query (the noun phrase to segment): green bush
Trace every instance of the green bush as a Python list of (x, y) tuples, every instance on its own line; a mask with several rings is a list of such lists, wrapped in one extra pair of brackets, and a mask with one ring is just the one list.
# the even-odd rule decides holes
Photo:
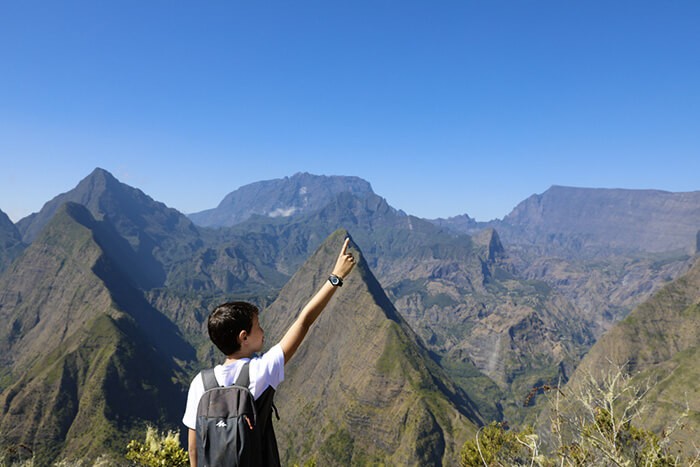
[(470, 440), (465, 443), (461, 452), (461, 467), (506, 465), (510, 466), (521, 465), (530, 465), (533, 461), (533, 456), (537, 455), (536, 449), (532, 449), (537, 441), (537, 436), (529, 429), (518, 432), (507, 430), (502, 423), (493, 422), (481, 428), (477, 433), (474, 440)]
[(127, 447), (126, 459), (132, 462), (134, 465), (146, 467), (187, 467), (189, 464), (188, 452), (181, 447), (176, 433), (172, 431), (165, 433), (159, 433), (156, 428), (148, 426), (144, 443), (134, 440), (130, 441)]

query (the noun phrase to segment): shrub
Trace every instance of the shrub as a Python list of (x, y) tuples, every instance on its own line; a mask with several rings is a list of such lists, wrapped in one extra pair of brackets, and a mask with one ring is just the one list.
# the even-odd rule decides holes
[(640, 385), (634, 384), (624, 365), (613, 369), (597, 378), (589, 375), (582, 384), (566, 393), (559, 387), (536, 388), (545, 390), (551, 405), (550, 417), (551, 429), (539, 431), (549, 442), (545, 451), (540, 440), (531, 427), (519, 432), (508, 430), (502, 424), (494, 423), (481, 428), (474, 439), (466, 441), (461, 452), (461, 467), (474, 466), (577, 466), (644, 466), (648, 467), (691, 466), (700, 464), (700, 451), (690, 458), (672, 452), (670, 435), (681, 425), (680, 420), (673, 426), (658, 434), (639, 426), (645, 409), (646, 396), (653, 387), (648, 381)]
[(509, 431), (504, 424), (493, 422), (479, 429), (474, 440), (470, 440), (465, 443), (461, 452), (461, 466), (465, 467), (476, 466), (483, 466), (506, 465), (510, 466), (521, 465), (531, 465), (538, 456), (538, 436), (529, 428), (520, 432)]
[(159, 433), (156, 428), (148, 426), (144, 443), (134, 440), (130, 441), (127, 447), (126, 459), (130, 461), (135, 465), (147, 467), (187, 467), (189, 463), (188, 453), (180, 445), (177, 434), (173, 431), (165, 433)]

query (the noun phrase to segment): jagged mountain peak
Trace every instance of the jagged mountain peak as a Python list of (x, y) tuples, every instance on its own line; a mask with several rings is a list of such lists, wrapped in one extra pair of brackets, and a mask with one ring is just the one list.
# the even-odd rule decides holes
[[(399, 465), (453, 465), (464, 440), (473, 433), (481, 417), (468, 396), (454, 385), (438, 366), (384, 293), (356, 244), (351, 247), (359, 262), (312, 328), (291, 362), (287, 365), (285, 381), (278, 391), (278, 406), (283, 416), (277, 427), (281, 446), (288, 446), (282, 454), (286, 463), (314, 460), (320, 465), (346, 465), (378, 462)], [(299, 311), (327, 278), (347, 232), (341, 229), (333, 233), (293, 276), (274, 303), (260, 315), (270, 343), (277, 342), (293, 321)], [(296, 422), (312, 416), (323, 426), (300, 427)], [(335, 457), (334, 440), (343, 440), (342, 457)]]
[(297, 216), (320, 209), (340, 193), (348, 192), (360, 197), (373, 194), (371, 186), (367, 181), (355, 176), (335, 176), (315, 175), (307, 173), (297, 173), (290, 177), (257, 182), (246, 185), (228, 194), (216, 208), (190, 214), (189, 217), (198, 225), (210, 227), (232, 226), (257, 215), (273, 218)]
[(442, 218), (432, 219), (429, 221), (440, 227), (446, 228), (458, 233), (469, 233), (479, 229), (479, 223), (467, 214), (459, 215), (447, 218)]
[(38, 213), (34, 213), (20, 220), (17, 225), (25, 240), (28, 244), (35, 239), (40, 231), (50, 220), (62, 204), (70, 201), (86, 206), (96, 218), (104, 217), (104, 210), (100, 203), (106, 193), (122, 191), (123, 185), (105, 169), (97, 168), (86, 177), (81, 180), (76, 187), (69, 191), (58, 195), (46, 203)]
[(506, 253), (505, 249), (496, 230), (492, 228), (487, 228), (472, 237), (475, 243), (486, 247), (488, 254), (487, 259), (492, 262), (505, 257)]

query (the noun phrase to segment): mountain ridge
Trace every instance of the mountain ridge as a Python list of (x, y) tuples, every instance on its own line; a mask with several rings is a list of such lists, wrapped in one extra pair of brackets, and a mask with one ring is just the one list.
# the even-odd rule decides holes
[[(588, 234), (566, 233), (540, 238), (534, 228), (534, 239), (509, 244), (507, 226), (473, 224), (466, 215), (461, 220), (469, 235), (402, 212), (371, 191), (340, 192), (324, 197), (324, 204), (283, 217), (258, 214), (230, 227), (198, 227), (184, 215), (120, 181), (98, 168), (74, 189), (49, 201), (40, 212), (21, 221), (22, 229), (9, 224), (10, 237), (23, 230), (28, 241), (0, 274), (0, 398), (13, 394), (7, 406), (16, 411), (37, 409), (39, 386), (71, 395), (85, 382), (84, 371), (128, 382), (124, 393), (136, 398), (139, 383), (128, 376), (150, 381), (131, 355), (142, 352), (164, 369), (150, 389), (163, 385), (175, 401), (195, 366), (213, 362), (216, 356), (206, 338), (206, 316), (212, 305), (231, 298), (255, 301), (264, 308), (261, 318), (285, 315), (285, 302), (295, 309), (304, 298), (293, 289), (314, 293), (308, 284), (326, 280), (316, 255), (340, 225), (352, 231), (354, 242), (362, 247), (361, 284), (356, 303), (343, 303), (349, 308), (365, 305), (353, 315), (379, 332), (371, 336), (344, 314), (322, 315), (310, 344), (336, 363), (289, 371), (289, 387), (302, 387), (302, 396), (287, 393), (295, 409), (314, 388), (305, 386), (305, 370), (330, 384), (336, 402), (349, 393), (357, 398), (345, 404), (357, 412), (332, 411), (315, 397), (310, 406), (325, 410), (325, 431), (307, 431), (325, 460), (345, 455), (369, 461), (380, 457), (361, 430), (367, 420), (375, 420), (382, 449), (391, 452), (395, 463), (454, 461), (460, 438), (482, 422), (507, 419), (516, 423), (538, 407), (515, 408), (529, 388), (569, 376), (606, 323), (614, 323), (635, 305), (683, 272), (691, 259), (686, 251), (650, 253), (627, 248), (622, 254)], [(83, 441), (71, 441), (73, 431), (44, 432), (55, 444), (44, 453), (66, 457), (93, 449)], [(103, 334), (105, 346), (121, 350), (103, 356), (80, 353), (80, 346), (91, 347), (78, 338), (86, 329)], [(411, 429), (395, 429), (371, 408), (373, 404), (395, 405)], [(346, 365), (347, 354), (363, 342), (373, 343), (373, 351), (359, 364)], [(118, 436), (137, 429), (109, 418), (93, 419), (96, 427), (123, 429)], [(43, 352), (51, 350), (51, 371), (34, 366)], [(99, 387), (92, 397), (124, 403), (95, 382)], [(52, 404), (80, 407), (79, 398), (52, 398)], [(0, 419), (7, 429), (18, 422), (7, 412)], [(288, 442), (305, 452), (300, 438), (291, 433)], [(362, 367), (373, 383), (365, 386), (358, 370)], [(342, 358), (334, 354), (333, 342), (343, 343)], [(146, 401), (158, 397), (156, 392), (141, 392)], [(55, 433), (71, 438), (63, 448)], [(351, 340), (353, 335), (366, 336), (359, 344)], [(99, 410), (115, 414), (109, 403)], [(341, 385), (339, 375), (354, 375)], [(612, 303), (609, 308), (595, 309), (604, 301)], [(47, 425), (70, 426), (47, 419)], [(299, 194), (299, 186), (291, 182), (292, 192)], [(697, 232), (690, 241), (700, 242)]]
[(151, 309), (139, 291), (100, 244), (102, 228), (83, 205), (67, 203), (62, 205), (34, 241), (0, 278), (0, 316), (2, 320), (0, 335), (3, 374), (0, 380), (0, 428), (2, 449), (21, 444), (28, 446), (38, 464), (48, 465), (60, 456), (69, 459), (93, 459), (107, 451), (120, 452), (134, 430), (140, 430), (145, 422), (177, 424), (184, 391), (173, 382), (183, 378), (184, 370), (179, 362), (194, 361), (194, 351), (180, 336), (178, 330), (155, 310)]
[(373, 193), (371, 186), (368, 182), (357, 177), (347, 176), (332, 176), (314, 175), (299, 172), (290, 177), (256, 182), (241, 187), (225, 196), (218, 206), (214, 208), (187, 215), (196, 224), (207, 227), (228, 227), (244, 221), (255, 215), (270, 217), (287, 217), (304, 213), (321, 208), (329, 199), (341, 192), (349, 192), (360, 196)]
[(514, 245), (529, 244), (542, 246), (558, 252), (576, 251), (591, 254), (607, 254), (611, 249), (618, 252), (629, 251), (655, 253), (671, 251), (684, 251), (692, 254), (697, 248), (696, 236), (700, 230), (700, 191), (680, 192), (646, 189), (592, 188), (553, 185), (544, 192), (532, 195), (519, 203), (504, 218), (486, 222), (474, 222), (468, 217), (460, 216), (432, 221), (458, 231), (467, 233), (489, 226), (498, 230), (505, 243)]
[[(108, 220), (119, 234), (128, 241), (134, 251), (144, 259), (148, 258), (155, 268), (158, 262), (187, 257), (202, 243), (196, 228), (186, 216), (178, 211), (152, 199), (140, 190), (120, 182), (111, 174), (102, 168), (97, 168), (90, 174), (81, 180), (75, 188), (54, 198), (45, 204), (40, 211), (20, 220), (17, 225), (25, 243), (31, 243), (60, 207), (67, 202), (73, 202), (85, 206), (97, 221)], [(160, 274), (159, 281), (165, 281), (165, 270)], [(178, 241), (172, 241), (177, 234)]]

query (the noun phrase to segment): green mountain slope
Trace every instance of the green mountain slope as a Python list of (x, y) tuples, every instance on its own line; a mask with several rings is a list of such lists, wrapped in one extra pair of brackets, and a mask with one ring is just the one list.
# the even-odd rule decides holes
[[(283, 457), (287, 464), (315, 459), (319, 465), (343, 465), (373, 463), (396, 465), (454, 465), (462, 443), (473, 434), (481, 418), (473, 402), (450, 379), (430, 357), (428, 352), (387, 298), (365, 261), (361, 259), (355, 270), (327, 307), (286, 369), (286, 379), (278, 391), (277, 403), (282, 418), (276, 425)], [(294, 319), (296, 314), (327, 277), (346, 232), (338, 231), (329, 237), (298, 271), (280, 293), (276, 301), (261, 314), (268, 342), (276, 342)]]
[(697, 384), (700, 370), (700, 260), (685, 275), (664, 287), (650, 299), (639, 306), (625, 319), (616, 325), (592, 347), (575, 372), (569, 384), (575, 387), (586, 374), (598, 374), (608, 371), (611, 367), (622, 366), (634, 377), (633, 382), (641, 387), (651, 380), (653, 388), (645, 397), (645, 402), (650, 408), (644, 420), (644, 424), (658, 432), (673, 425), (687, 408), (689, 412), (687, 418), (683, 420), (686, 428), (674, 434), (689, 448), (700, 432), (700, 391)]
[(122, 452), (129, 435), (135, 430), (142, 430), (146, 421), (177, 427), (185, 397), (182, 364), (195, 359), (194, 351), (180, 336), (176, 327), (149, 304), (111, 255), (116, 251), (100, 246), (107, 241), (102, 233), (109, 230), (102, 222), (95, 220), (83, 206), (70, 203), (62, 206), (31, 245), (0, 278), (0, 352), (2, 375), (0, 382), (0, 443), (9, 451), (20, 445), (32, 450), (38, 465), (46, 465), (57, 457), (91, 459), (102, 453)]

